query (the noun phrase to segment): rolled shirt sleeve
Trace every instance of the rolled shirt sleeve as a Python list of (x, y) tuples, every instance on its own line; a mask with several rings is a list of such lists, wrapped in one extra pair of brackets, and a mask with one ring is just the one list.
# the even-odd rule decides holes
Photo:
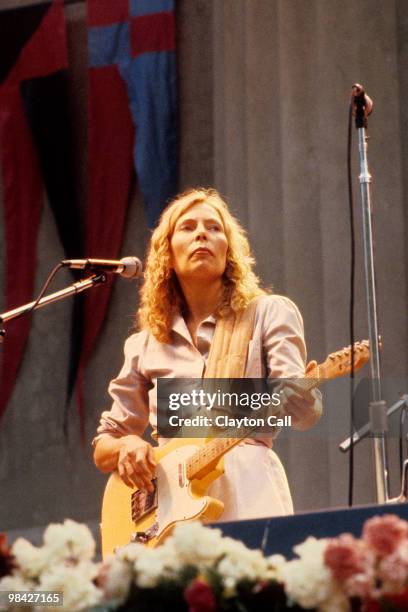
[(147, 426), (149, 419), (149, 401), (148, 392), (153, 386), (152, 382), (140, 372), (140, 361), (143, 350), (143, 338), (146, 334), (142, 332), (131, 336), (126, 341), (124, 347), (124, 363), (117, 377), (110, 382), (108, 391), (113, 400), (111, 409), (102, 413), (97, 431), (97, 435), (92, 442), (94, 446), (100, 438), (107, 435), (117, 437), (131, 434), (142, 435)]
[[(301, 380), (305, 378), (306, 360), (307, 356), (304, 335), (303, 319), (298, 308), (290, 299), (283, 296), (273, 295), (265, 299), (265, 311), (262, 326), (263, 347), (268, 379), (283, 378), (298, 378), (301, 385)], [(322, 396), (319, 389), (315, 388), (309, 393), (305, 394), (304, 399), (308, 415), (300, 425), (304, 428), (312, 427), (320, 418), (322, 413)]]

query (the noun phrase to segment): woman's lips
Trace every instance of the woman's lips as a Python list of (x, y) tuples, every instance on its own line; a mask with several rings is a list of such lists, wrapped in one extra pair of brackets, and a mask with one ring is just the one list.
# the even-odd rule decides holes
[(207, 254), (212, 255), (212, 253), (209, 249), (202, 247), (204, 248), (199, 248), (193, 251), (192, 256), (196, 254)]

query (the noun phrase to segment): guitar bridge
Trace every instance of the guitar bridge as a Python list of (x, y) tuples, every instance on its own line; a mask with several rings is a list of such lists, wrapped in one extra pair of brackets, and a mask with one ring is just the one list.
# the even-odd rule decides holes
[(155, 536), (158, 531), (159, 524), (156, 522), (146, 531), (140, 531), (136, 532), (131, 535), (131, 543), (135, 543), (136, 542), (145, 544), (146, 543)]
[(131, 496), (131, 514), (133, 522), (137, 522), (138, 521), (153, 510), (157, 509), (158, 505), (158, 496), (157, 477), (151, 480), (154, 490), (151, 492), (141, 489), (134, 492)]

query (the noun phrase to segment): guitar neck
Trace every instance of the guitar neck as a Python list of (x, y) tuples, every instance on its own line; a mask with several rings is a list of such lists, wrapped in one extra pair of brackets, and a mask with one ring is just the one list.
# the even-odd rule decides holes
[[(310, 363), (302, 380), (296, 380), (297, 384), (302, 386), (304, 390), (308, 391), (320, 385), (324, 380), (336, 378), (358, 370), (370, 359), (369, 341), (356, 342), (352, 347), (348, 347), (330, 354), (323, 363), (319, 364), (314, 361)], [(241, 435), (236, 429), (229, 430), (232, 437), (215, 437), (209, 442), (195, 452), (186, 464), (186, 474), (189, 479), (201, 478), (214, 468), (222, 456), (250, 434), (257, 427), (245, 428)], [(228, 429), (223, 435), (228, 435)]]
[(196, 478), (203, 478), (207, 473), (213, 469), (221, 458), (226, 453), (239, 443), (245, 436), (244, 434), (242, 437), (236, 438), (215, 438), (196, 451), (186, 462), (186, 475), (189, 480)]
[[(201, 478), (214, 468), (218, 462), (225, 454), (249, 435), (256, 427), (251, 428), (246, 428), (242, 433), (237, 435), (238, 431), (235, 429), (225, 431), (224, 436), (229, 431), (231, 432), (231, 437), (217, 437), (213, 438), (207, 443), (201, 447), (187, 460), (186, 467), (186, 474), (188, 479)], [(320, 384), (319, 371), (318, 365), (306, 374), (300, 383), (303, 388), (308, 391), (316, 387)]]

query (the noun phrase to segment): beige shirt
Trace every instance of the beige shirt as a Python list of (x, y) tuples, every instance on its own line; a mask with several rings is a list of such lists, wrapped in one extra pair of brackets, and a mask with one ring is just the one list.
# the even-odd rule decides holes
[[(194, 344), (184, 320), (179, 314), (173, 321), (173, 342), (169, 344), (160, 343), (152, 334), (145, 330), (132, 335), (126, 340), (124, 350), (125, 358), (123, 366), (118, 376), (109, 384), (109, 393), (113, 400), (111, 409), (102, 413), (94, 444), (102, 436), (108, 434), (115, 437), (131, 434), (142, 435), (149, 422), (155, 432), (157, 424), (157, 377), (188, 378), (203, 378), (206, 362), (215, 328), (216, 320), (212, 315), (203, 321), (197, 329), (197, 348)], [(306, 352), (302, 317), (296, 305), (286, 297), (277, 295), (270, 295), (259, 298), (257, 306), (253, 337), (249, 344), (246, 376), (252, 378), (300, 378), (304, 376), (306, 360)], [(320, 392), (314, 393), (314, 403), (307, 407), (319, 418), (320, 412)]]

